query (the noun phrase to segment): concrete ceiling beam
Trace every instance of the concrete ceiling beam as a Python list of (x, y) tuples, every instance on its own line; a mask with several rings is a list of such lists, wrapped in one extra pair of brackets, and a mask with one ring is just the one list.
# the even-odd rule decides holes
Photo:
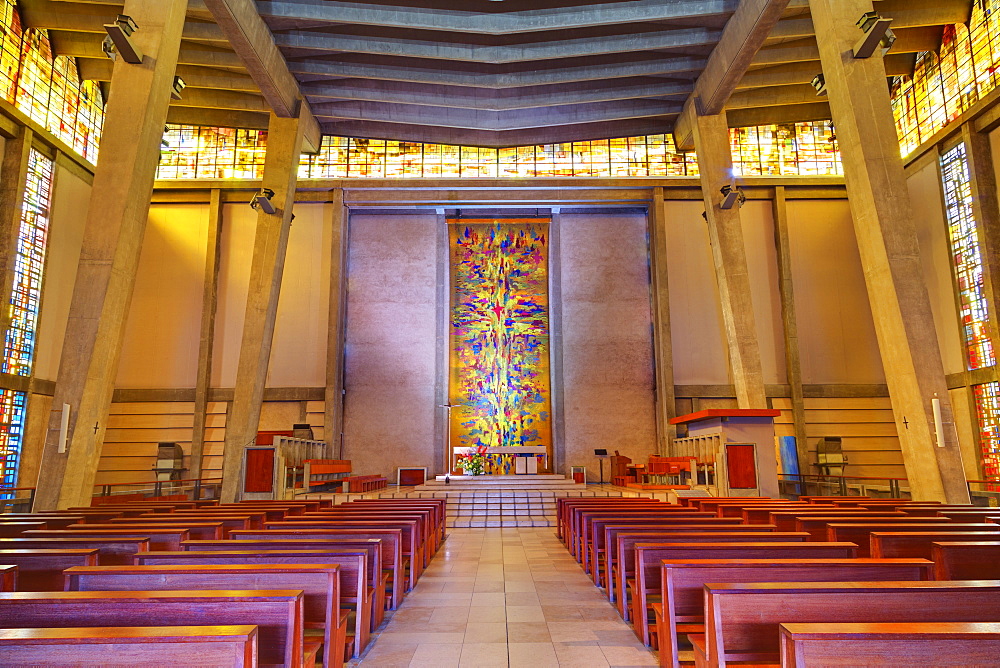
[[(103, 38), (97, 34), (52, 30), (49, 34), (54, 54), (71, 57), (101, 59), (106, 58), (101, 46)], [(232, 50), (215, 48), (189, 42), (182, 42), (178, 62), (185, 65), (195, 65), (243, 70), (243, 63)]]
[[(24, 25), (33, 28), (78, 31), (104, 34), (104, 24), (111, 23), (117, 14), (123, 11), (123, 6), (96, 4), (84, 4), (46, 0), (21, 0), (17, 5)], [(226, 43), (226, 38), (216, 24), (197, 21), (187, 21), (184, 26), (182, 37), (189, 40)]]
[(499, 64), (648, 51), (657, 51), (716, 45), (722, 31), (702, 28), (689, 28), (659, 32), (564, 40), (511, 46), (493, 46), (447, 43), (431, 40), (359, 37), (306, 31), (295, 31), (274, 35), (275, 43), (283, 49), (294, 49), (318, 52), (343, 52), (387, 56)]
[[(229, 71), (189, 65), (182, 65), (177, 67), (176, 74), (184, 80), (188, 90), (194, 88), (214, 89), (244, 92), (260, 92), (251, 77)], [(77, 62), (78, 70), (82, 79), (104, 82), (110, 82), (113, 67), (113, 62), (106, 58), (90, 58), (78, 57)]]
[[(971, 2), (967, 0), (884, 0), (875, 6), (880, 15), (892, 19), (891, 29), (909, 27), (938, 26), (968, 22), (971, 12)], [(814, 36), (815, 31), (811, 17), (780, 20), (771, 32), (768, 40), (785, 39)]]
[(726, 17), (734, 11), (739, 3), (735, 0), (685, 0), (670, 2), (659, 0), (635, 0), (630, 2), (542, 9), (518, 12), (492, 13), (412, 7), (401, 7), (321, 0), (258, 0), (257, 6), (262, 17), (276, 27), (296, 21), (307, 22), (314, 27), (342, 24), (388, 27), (405, 26), (409, 29), (489, 35), (507, 35), (534, 32), (632, 24), (642, 22), (668, 22), (683, 19), (695, 20), (710, 17)]
[(386, 82), (351, 79), (324, 84), (320, 83), (302, 85), (301, 90), (311, 104), (315, 105), (334, 100), (346, 100), (450, 107), (491, 111), (505, 111), (528, 108), (643, 98), (686, 97), (693, 87), (688, 83), (648, 83), (596, 86), (592, 83), (560, 84), (555, 86), (499, 89), (447, 86), (430, 87), (425, 85), (396, 82)]

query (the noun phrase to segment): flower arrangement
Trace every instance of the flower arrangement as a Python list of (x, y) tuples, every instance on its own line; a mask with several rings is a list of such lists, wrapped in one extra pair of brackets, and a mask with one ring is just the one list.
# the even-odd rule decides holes
[(487, 465), (487, 456), (486, 458), (487, 447), (481, 445), (476, 447), (475, 453), (467, 453), (458, 457), (458, 463), (465, 473), (469, 475), (480, 475), (484, 473)]

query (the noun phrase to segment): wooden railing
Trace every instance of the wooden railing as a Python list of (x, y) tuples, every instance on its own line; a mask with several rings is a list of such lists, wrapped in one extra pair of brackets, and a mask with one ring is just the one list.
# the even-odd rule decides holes
[(211, 478), (145, 481), (101, 484), (95, 485), (93, 497), (114, 497), (128, 495), (140, 495), (144, 498), (152, 496), (161, 496), (175, 494), (183, 494), (188, 498), (194, 500), (205, 498), (217, 498), (222, 482), (222, 477)]

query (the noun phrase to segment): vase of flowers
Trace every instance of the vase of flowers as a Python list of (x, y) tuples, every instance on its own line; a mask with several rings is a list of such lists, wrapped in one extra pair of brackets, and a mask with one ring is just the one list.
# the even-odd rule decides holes
[(487, 465), (486, 446), (477, 446), (476, 451), (464, 454), (458, 457), (458, 463), (466, 475), (476, 476), (484, 473)]

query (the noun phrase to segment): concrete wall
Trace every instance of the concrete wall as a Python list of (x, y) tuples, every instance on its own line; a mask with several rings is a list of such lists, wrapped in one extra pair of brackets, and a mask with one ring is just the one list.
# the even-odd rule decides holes
[[(639, 464), (656, 448), (654, 408), (650, 297), (646, 219), (644, 214), (563, 215), (559, 220), (561, 280), (565, 423), (564, 461), (567, 473), (570, 466), (586, 466), (589, 480), (598, 481), (599, 462), (592, 452), (600, 447), (630, 457)], [(605, 481), (609, 471), (605, 465)]]

